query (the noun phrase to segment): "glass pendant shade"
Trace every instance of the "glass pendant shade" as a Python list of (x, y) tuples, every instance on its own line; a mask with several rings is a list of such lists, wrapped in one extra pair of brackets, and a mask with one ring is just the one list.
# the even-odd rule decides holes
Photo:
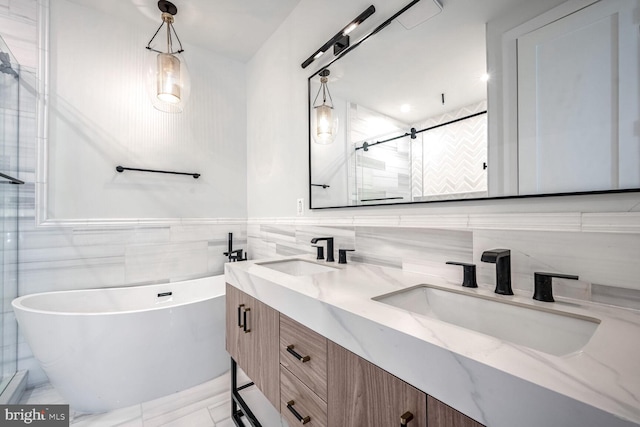
[(182, 112), (188, 100), (190, 93), (190, 79), (189, 73), (184, 56), (180, 54), (158, 53), (150, 52), (149, 55), (147, 69), (147, 89), (148, 95), (154, 107), (160, 111), (172, 113), (178, 113)]
[[(321, 84), (313, 104), (312, 125), (313, 133), (312, 133), (314, 141), (319, 144), (329, 144), (333, 143), (337, 135), (338, 129), (338, 116), (334, 110), (333, 103), (327, 84), (330, 71), (326, 69), (320, 72), (321, 79), (320, 80)], [(323, 102), (319, 105), (315, 105), (317, 100), (319, 102), (318, 97)], [(320, 98), (321, 93), (322, 97)]]
[[(147, 45), (148, 52), (146, 86), (149, 97), (154, 107), (161, 111), (172, 113), (182, 112), (190, 95), (190, 78), (184, 55), (184, 50), (173, 28), (174, 16), (177, 12), (177, 8), (170, 1), (162, 0), (158, 2), (158, 6), (162, 13), (162, 23)], [(162, 37), (158, 38), (161, 46), (152, 45), (157, 35), (165, 28), (166, 40), (160, 41)], [(174, 37), (177, 41), (180, 47), (174, 51), (173, 44)]]
[(314, 108), (314, 115), (315, 121), (314, 130), (315, 128), (314, 137), (315, 142), (321, 144), (328, 144), (333, 143), (337, 135), (338, 127), (338, 118), (336, 114), (334, 114), (333, 107), (323, 104)]
[(157, 54), (157, 96), (161, 101), (175, 104), (180, 102), (181, 98), (180, 64), (180, 60), (171, 54)]

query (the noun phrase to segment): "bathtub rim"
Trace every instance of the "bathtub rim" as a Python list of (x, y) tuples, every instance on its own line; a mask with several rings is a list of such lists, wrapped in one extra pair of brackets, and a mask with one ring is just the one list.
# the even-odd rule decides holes
[[(11, 305), (14, 311), (19, 310), (37, 314), (67, 316), (101, 316), (131, 314), (165, 309), (170, 308), (176, 308), (225, 296), (225, 285), (224, 274), (213, 275), (171, 282), (147, 284), (148, 285), (124, 286), (68, 290), (39, 292), (20, 296), (11, 300)], [(211, 281), (214, 286), (215, 292), (205, 298), (194, 299), (177, 304), (166, 304), (154, 307), (147, 307), (142, 309), (130, 310), (91, 312), (77, 312), (45, 310), (24, 306), (23, 301), (33, 297), (54, 294), (85, 293), (90, 293), (113, 290), (131, 290), (145, 288), (150, 288), (170, 285), (174, 285), (187, 282), (199, 282)]]

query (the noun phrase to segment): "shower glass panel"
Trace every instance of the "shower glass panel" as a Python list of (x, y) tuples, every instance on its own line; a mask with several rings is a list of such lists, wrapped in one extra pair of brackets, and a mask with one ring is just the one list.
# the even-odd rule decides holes
[[(378, 204), (383, 203), (406, 202), (411, 201), (411, 140), (409, 136), (366, 148), (356, 150), (355, 155), (356, 196), (355, 205)], [(356, 143), (356, 146), (362, 147), (362, 143)], [(398, 136), (394, 133), (391, 137)]]
[(0, 394), (3, 392), (17, 370), (17, 326), (10, 303), (17, 295), (17, 270), (18, 192), (18, 166), (20, 67), (0, 35), (0, 234), (0, 295), (2, 312), (0, 314)]

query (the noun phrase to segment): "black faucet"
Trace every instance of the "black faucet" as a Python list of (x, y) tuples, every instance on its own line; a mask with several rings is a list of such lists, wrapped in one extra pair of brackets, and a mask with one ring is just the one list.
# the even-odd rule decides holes
[(495, 293), (503, 295), (513, 295), (511, 284), (510, 250), (506, 249), (494, 249), (483, 252), (481, 258), (481, 262), (496, 263), (496, 284)]
[(243, 249), (239, 249), (235, 250), (232, 249), (233, 245), (233, 234), (228, 232), (228, 251), (223, 253), (224, 255), (228, 257), (228, 262), (247, 261), (247, 253), (243, 254)]
[(333, 262), (335, 261), (334, 256), (334, 241), (333, 237), (320, 237), (318, 238), (313, 238), (311, 241), (312, 244), (316, 244), (319, 241), (323, 241), (323, 240), (327, 242), (327, 250), (326, 261), (329, 262)]

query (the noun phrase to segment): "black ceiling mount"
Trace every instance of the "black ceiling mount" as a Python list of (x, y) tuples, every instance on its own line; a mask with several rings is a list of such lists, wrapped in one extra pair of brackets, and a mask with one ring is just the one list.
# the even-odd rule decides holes
[(164, 12), (168, 13), (172, 15), (176, 15), (177, 13), (177, 8), (174, 4), (169, 1), (164, 0), (160, 0), (159, 2), (158, 0), (158, 8), (163, 12)]

